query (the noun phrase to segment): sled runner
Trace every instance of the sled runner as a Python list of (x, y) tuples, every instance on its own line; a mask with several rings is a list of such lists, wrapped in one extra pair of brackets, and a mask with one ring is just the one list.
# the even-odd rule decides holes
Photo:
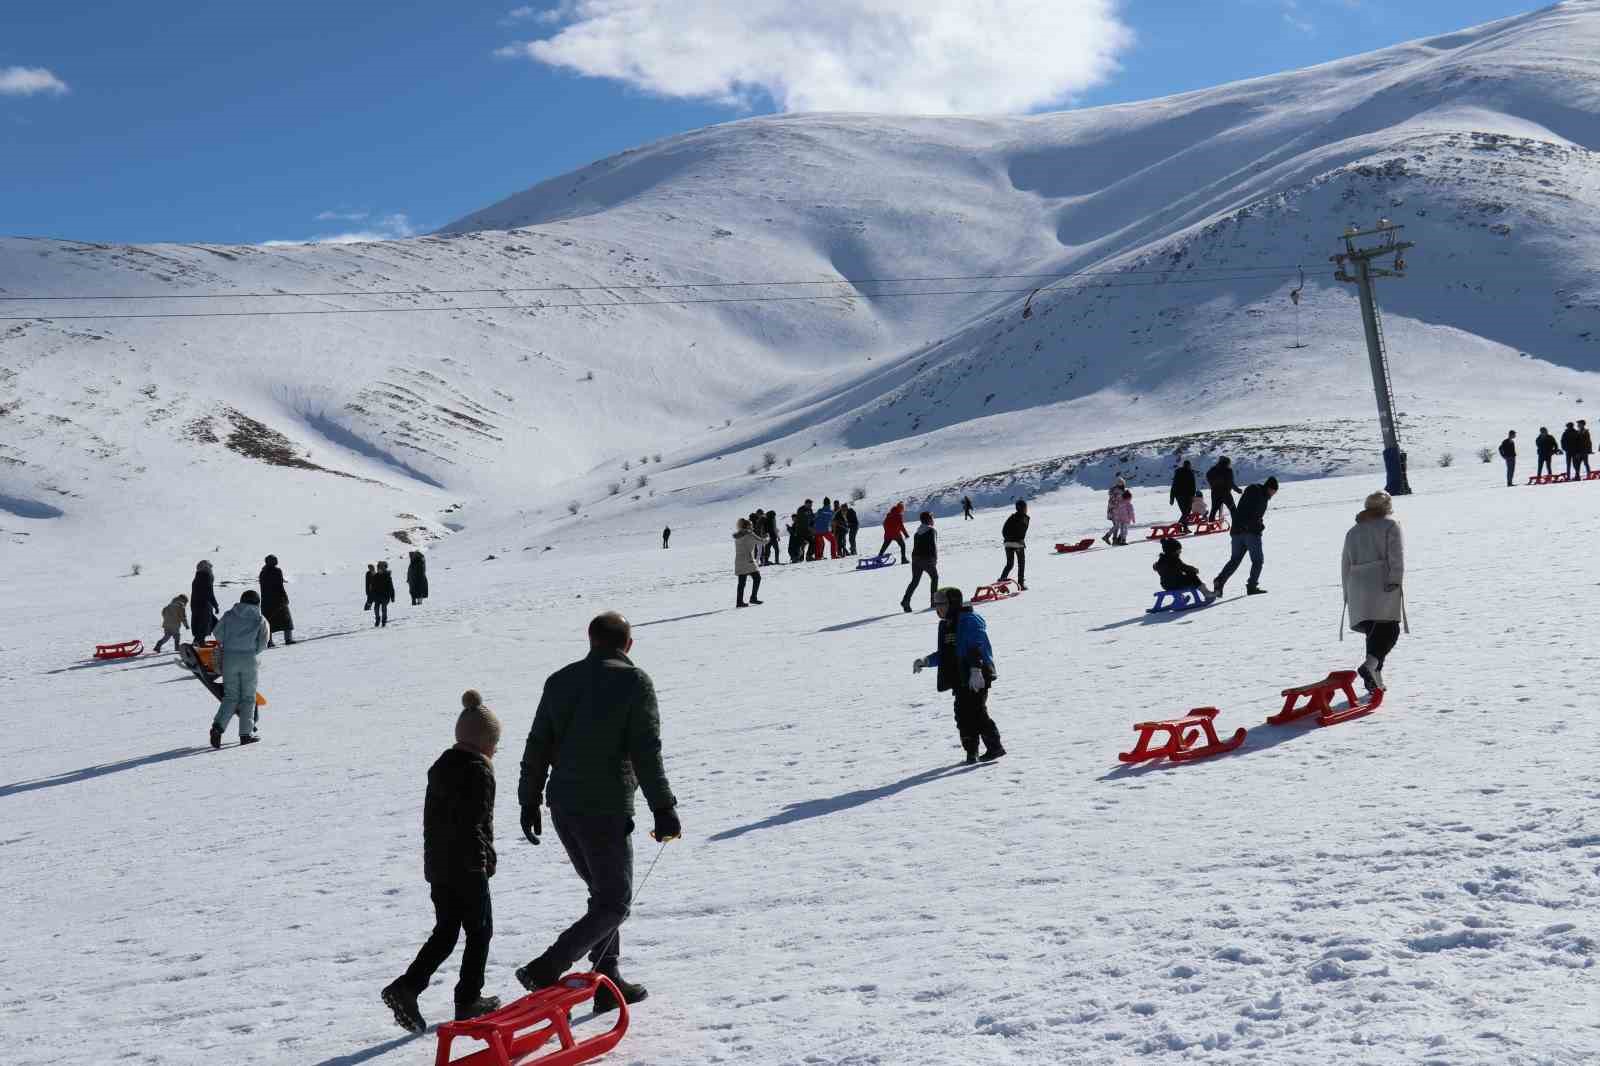
[[(198, 647), (191, 644), (180, 644), (178, 650), (179, 659), (219, 702), (224, 698), (225, 691), (220, 672), (221, 651), (214, 641), (208, 641)], [(267, 700), (258, 689), (255, 700), (257, 708), (267, 706)]]
[[(1561, 475), (1539, 475), (1531, 476), (1526, 484), (1531, 485), (1544, 485), (1564, 483), (1574, 480), (1570, 475), (1565, 473)], [(1593, 473), (1589, 477), (1594, 478)]]
[(1188, 529), (1182, 522), (1167, 524), (1159, 524), (1151, 526), (1146, 540), (1157, 540), (1183, 537), (1188, 535)]
[[(1381, 690), (1371, 693), (1361, 700), (1356, 697), (1353, 686), (1358, 672), (1350, 670), (1332, 671), (1323, 681), (1280, 691), (1285, 699), (1283, 710), (1266, 719), (1267, 724), (1278, 725), (1285, 724), (1316, 714), (1318, 726), (1329, 726), (1364, 716), (1378, 709), (1382, 702), (1383, 694)], [(1336, 707), (1332, 705), (1333, 696), (1343, 693), (1347, 703)]]
[(885, 554), (874, 557), (859, 559), (855, 569), (859, 571), (872, 570), (897, 565), (893, 555)]
[[(1221, 740), (1214, 728), (1214, 720), (1219, 712), (1217, 708), (1205, 707), (1192, 710), (1181, 719), (1137, 723), (1134, 727), (1140, 734), (1133, 751), (1117, 754), (1122, 763), (1133, 763), (1165, 757), (1175, 762), (1191, 761), (1237, 749), (1247, 737), (1247, 729), (1240, 727), (1229, 740)], [(1152, 746), (1151, 742), (1159, 733), (1163, 738), (1158, 746)]]
[(142, 641), (137, 639), (118, 643), (97, 645), (93, 657), (98, 660), (115, 660), (135, 657), (143, 653), (144, 647)]
[(1201, 519), (1192, 523), (1190, 527), (1191, 535), (1197, 536), (1228, 532), (1230, 527), (1222, 520)]
[(1020, 594), (1018, 583), (1011, 579), (1003, 579), (992, 584), (978, 585), (969, 601), (974, 604), (991, 602), (1011, 598)]
[(1085, 538), (1073, 544), (1059, 543), (1055, 544), (1055, 551), (1059, 554), (1084, 552), (1090, 549), (1093, 544), (1093, 538)]
[[(488, 1046), (453, 1061), (458, 1066), (572, 1066), (601, 1056), (619, 1044), (629, 1025), (629, 1010), (620, 992), (607, 977), (593, 972), (569, 974), (554, 985), (523, 997), (491, 1013), (470, 1020), (441, 1023), (437, 1029), (439, 1043), (435, 1066), (451, 1066), (451, 1043), (459, 1037), (483, 1041)], [(590, 1001), (602, 984), (608, 987), (619, 1005), (617, 1022), (608, 1031), (580, 1040), (573, 1037), (570, 1016), (572, 1009)], [(544, 1054), (535, 1054), (540, 1047), (555, 1038), (561, 1046)]]
[(1154, 605), (1146, 612), (1153, 614), (1185, 611), (1208, 605), (1211, 601), (1205, 598), (1200, 589), (1196, 588), (1174, 590), (1160, 590), (1155, 593)]

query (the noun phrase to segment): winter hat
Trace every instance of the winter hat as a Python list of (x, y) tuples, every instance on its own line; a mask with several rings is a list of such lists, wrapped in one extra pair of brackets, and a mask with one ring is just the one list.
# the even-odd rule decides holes
[(381, 561), (377, 563), (377, 567), (380, 572), (385, 572), (388, 570), (387, 561)]
[(493, 711), (484, 706), (480, 694), (475, 690), (468, 689), (461, 696), (463, 709), (458, 717), (455, 728), (456, 743), (480, 749), (492, 749), (498, 745), (501, 734), (501, 723)]
[(274, 555), (270, 554), (265, 557), (265, 565), (274, 566), (278, 565), (278, 558)]
[(189, 602), (189, 598), (187, 594), (180, 594), (176, 598), (177, 601), (186, 604)]
[(1392, 514), (1393, 508), (1391, 495), (1384, 491), (1377, 491), (1366, 497), (1364, 505), (1366, 511), (1386, 516)]
[(1177, 555), (1181, 553), (1181, 544), (1175, 539), (1168, 537), (1161, 540), (1161, 548), (1164, 554)]
[(197, 563), (197, 572), (201, 572), (210, 573), (212, 570), (212, 565), (209, 560), (202, 560)]
[(260, 600), (259, 594), (253, 589), (247, 589), (242, 594), (240, 600), (241, 603), (259, 606)]

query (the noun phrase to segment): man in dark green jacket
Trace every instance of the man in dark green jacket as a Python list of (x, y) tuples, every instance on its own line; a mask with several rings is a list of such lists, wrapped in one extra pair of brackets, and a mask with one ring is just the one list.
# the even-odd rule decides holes
[[(662, 760), (659, 715), (651, 679), (626, 656), (632, 645), (630, 625), (621, 614), (610, 612), (594, 617), (589, 626), (589, 655), (548, 677), (525, 750), (518, 792), (524, 836), (536, 845), (542, 832), (541, 800), (551, 807), (553, 825), (574, 867), (589, 889), (588, 911), (544, 953), (516, 971), (517, 980), (530, 991), (555, 984), (579, 958), (587, 954), (595, 970), (613, 980), (628, 1004), (646, 998), (644, 987), (623, 980), (618, 973), (620, 926), (628, 916), (632, 898), (634, 791), (642, 789), (656, 822), (651, 837), (661, 843), (678, 838), (681, 828)], [(602, 986), (595, 998), (596, 1013), (616, 1009), (614, 997)]]

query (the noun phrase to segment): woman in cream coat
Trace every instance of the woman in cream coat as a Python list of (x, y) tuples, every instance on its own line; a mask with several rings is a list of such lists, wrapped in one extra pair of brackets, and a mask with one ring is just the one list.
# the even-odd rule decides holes
[(1366, 657), (1358, 672), (1369, 693), (1385, 689), (1382, 671), (1387, 656), (1393, 649), (1405, 624), (1403, 539), (1400, 526), (1392, 516), (1392, 500), (1386, 492), (1375, 492), (1366, 498), (1364, 507), (1345, 537), (1341, 563), (1342, 586), (1351, 629), (1366, 634)]

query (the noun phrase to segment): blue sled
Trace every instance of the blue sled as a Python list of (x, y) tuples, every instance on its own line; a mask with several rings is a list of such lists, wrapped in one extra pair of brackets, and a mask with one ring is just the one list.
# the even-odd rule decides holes
[(872, 570), (895, 565), (896, 561), (892, 555), (886, 554), (871, 558), (864, 558), (858, 561), (856, 568), (857, 571)]
[(1176, 590), (1163, 590), (1156, 592), (1154, 605), (1146, 613), (1180, 612), (1205, 606), (1212, 602), (1212, 598), (1208, 597), (1198, 588)]

